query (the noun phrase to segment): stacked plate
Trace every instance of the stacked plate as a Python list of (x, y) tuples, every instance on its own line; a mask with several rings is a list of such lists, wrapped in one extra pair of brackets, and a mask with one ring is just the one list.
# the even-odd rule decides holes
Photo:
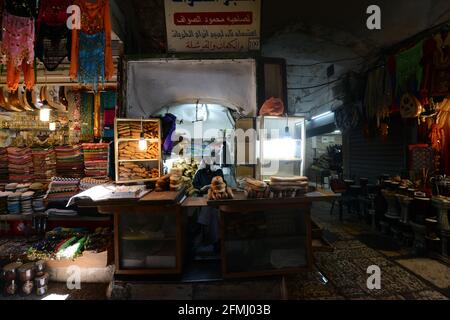
[(31, 183), (26, 183), (24, 184), (18, 184), (17, 187), (16, 192), (18, 192), (22, 193), (28, 191), (30, 187)]
[(12, 193), (8, 192), (0, 192), (0, 215), (4, 215), (8, 214), (8, 196)]
[(46, 191), (36, 191), (34, 194), (34, 196), (32, 202), (32, 206), (35, 213), (43, 213), (46, 209), (44, 202), (45, 192)]
[(33, 201), (34, 192), (32, 191), (28, 191), (21, 194), (21, 203), (22, 215), (29, 215), (33, 214), (32, 199)]
[(17, 188), (18, 184), (16, 183), (10, 183), (5, 186), (5, 191), (8, 192), (15, 192)]
[(8, 197), (7, 203), (8, 209), (9, 214), (17, 215), (21, 213), (21, 211), (20, 202), (22, 193), (11, 193)]

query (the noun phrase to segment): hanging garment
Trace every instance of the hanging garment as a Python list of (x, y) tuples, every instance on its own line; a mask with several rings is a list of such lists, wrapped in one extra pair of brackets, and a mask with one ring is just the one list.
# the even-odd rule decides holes
[(81, 133), (80, 140), (84, 142), (89, 142), (93, 140), (94, 136), (94, 116), (93, 118), (94, 110), (94, 95), (86, 92), (82, 92), (80, 96), (80, 105), (82, 106), (80, 116)]
[(368, 73), (364, 99), (364, 107), (366, 119), (371, 120), (376, 118), (377, 122), (377, 126), (380, 126), (381, 120), (385, 118), (389, 117), (392, 100), (392, 88), (391, 81), (386, 66), (382, 66), (376, 68)]
[(438, 96), (445, 96), (450, 94), (450, 33), (439, 33), (433, 37), (436, 43), (436, 50), (434, 51), (433, 62), (433, 68), (431, 84), (431, 95)]
[(29, 18), (14, 16), (4, 11), (4, 14), (2, 24), (2, 36), (1, 51), (3, 58), (3, 64), (7, 64), (7, 82), (8, 90), (13, 91), (17, 90), (20, 78), (20, 70), (22, 69), (24, 73), (24, 78), (27, 89), (31, 89), (34, 85), (35, 81), (34, 74), (34, 32), (35, 30), (33, 18)]
[(44, 23), (49, 26), (57, 26), (66, 25), (67, 20), (69, 16), (67, 12), (67, 8), (72, 4), (73, 0), (39, 0), (39, 6), (37, 22), (39, 28), (41, 23)]
[(168, 113), (166, 113), (162, 118), (163, 143), (162, 150), (163, 148), (163, 152), (167, 154), (171, 152), (174, 146), (174, 141), (172, 141), (172, 136), (176, 129), (176, 116), (172, 114)]
[(400, 53), (396, 55), (396, 96), (398, 100), (403, 94), (408, 92), (418, 96), (419, 91), (421, 84), (423, 73), (421, 62), (423, 57), (423, 41), (421, 41), (415, 45), (415, 46)]
[(104, 83), (105, 77), (105, 67), (104, 44), (104, 39), (105, 37), (103, 32), (91, 35), (81, 32), (78, 34), (80, 43), (79, 45), (78, 60), (79, 67), (78, 68), (78, 81), (84, 85), (93, 84), (94, 88), (97, 88), (99, 81)]
[(55, 70), (62, 61), (70, 55), (71, 35), (68, 29), (66, 23), (69, 16), (66, 9), (71, 5), (72, 0), (40, 0), (39, 5), (39, 11), (37, 21), (36, 55), (43, 63), (46, 69), (50, 71)]
[(441, 159), (442, 163), (441, 164), (443, 169), (443, 173), (450, 175), (450, 99), (446, 99), (437, 105), (438, 114), (436, 120), (436, 126), (435, 130), (440, 130), (440, 139), (439, 143), (441, 148), (440, 153), (441, 151)]
[[(70, 75), (73, 80), (77, 79), (81, 82), (92, 81), (95, 90), (99, 79), (102, 81), (111, 79), (114, 72), (114, 67), (112, 58), (111, 39), (111, 24), (109, 0), (98, 0), (95, 2), (88, 0), (75, 0), (73, 5), (78, 5), (81, 10), (81, 30), (73, 29), (72, 34), (71, 59)], [(87, 59), (95, 57), (97, 63), (101, 62), (103, 67), (94, 66)], [(89, 47), (83, 42), (88, 40), (93, 47)], [(92, 80), (94, 76), (98, 79), (96, 81)], [(102, 49), (103, 55), (99, 54)], [(94, 75), (94, 71), (99, 73)]]
[(4, 7), (8, 13), (15, 16), (24, 17), (36, 17), (37, 13), (36, 0), (5, 0), (5, 5)]
[(66, 25), (58, 26), (51, 26), (41, 23), (39, 33), (37, 34), (36, 49), (36, 55), (39, 60), (42, 61), (46, 69), (53, 72), (68, 55), (70, 51), (70, 33), (68, 30)]

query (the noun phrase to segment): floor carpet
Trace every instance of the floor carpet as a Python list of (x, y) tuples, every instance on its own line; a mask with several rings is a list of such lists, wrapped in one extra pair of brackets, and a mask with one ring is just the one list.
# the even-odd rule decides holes
[[(428, 275), (422, 271), (423, 277), (415, 273), (413, 267), (405, 268), (398, 262), (407, 261), (407, 259), (396, 261), (397, 257), (403, 257), (409, 253), (407, 249), (398, 247), (392, 240), (371, 231), (369, 227), (356, 219), (347, 219), (343, 222), (338, 221), (337, 215), (329, 216), (329, 204), (323, 203), (314, 203), (312, 217), (324, 230), (324, 237), (334, 246), (334, 252), (319, 252), (314, 254), (315, 264), (313, 272), (286, 278), (286, 283), (288, 299), (378, 299), (382, 300), (399, 299), (427, 299), (448, 300), (448, 294), (441, 288), (445, 288), (444, 282), (445, 276), (437, 277), (435, 273), (444, 271), (448, 267), (439, 262), (435, 261)], [(367, 268), (373, 265), (378, 266), (381, 271), (381, 288), (372, 290), (367, 288), (367, 279), (371, 275), (367, 273)], [(438, 279), (435, 286), (431, 280), (440, 278)], [(418, 263), (407, 263), (409, 267)], [(441, 283), (441, 287), (436, 285)]]

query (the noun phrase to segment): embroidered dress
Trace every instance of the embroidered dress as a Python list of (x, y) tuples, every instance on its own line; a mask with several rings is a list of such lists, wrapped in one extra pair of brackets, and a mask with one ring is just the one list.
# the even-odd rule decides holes
[(83, 84), (93, 84), (94, 88), (97, 88), (99, 81), (104, 82), (105, 78), (105, 64), (104, 41), (105, 37), (103, 31), (92, 35), (81, 32), (79, 34), (79, 60), (78, 81)]
[(1, 50), (3, 58), (3, 64), (7, 64), (7, 82), (8, 90), (13, 91), (17, 90), (20, 78), (20, 70), (22, 69), (24, 73), (24, 78), (27, 89), (31, 89), (34, 85), (35, 81), (34, 76), (34, 35), (35, 27), (33, 18), (14, 16), (6, 12), (4, 12), (2, 24), (2, 39)]
[(66, 9), (72, 4), (73, 0), (40, 0), (39, 5), (39, 11), (37, 21), (37, 30), (36, 55), (43, 63), (47, 70), (51, 71), (55, 70), (58, 66), (70, 53), (70, 33), (66, 23), (69, 16)]
[[(72, 39), (71, 62), (70, 75), (72, 79), (84, 83), (93, 83), (96, 91), (98, 81), (110, 80), (114, 72), (114, 67), (112, 59), (111, 38), (111, 24), (109, 0), (98, 0), (94, 2), (91, 0), (75, 0), (73, 5), (78, 5), (81, 10), (81, 30), (72, 29)], [(84, 44), (84, 41), (89, 41), (91, 47)], [(102, 67), (96, 66), (95, 63), (102, 63)], [(90, 60), (96, 55), (94, 62)], [(99, 55), (101, 50), (104, 55)]]
[(42, 61), (46, 69), (50, 71), (56, 70), (59, 65), (70, 53), (70, 33), (66, 25), (56, 26), (50, 26), (45, 23), (41, 23), (36, 42), (36, 55), (39, 60)]

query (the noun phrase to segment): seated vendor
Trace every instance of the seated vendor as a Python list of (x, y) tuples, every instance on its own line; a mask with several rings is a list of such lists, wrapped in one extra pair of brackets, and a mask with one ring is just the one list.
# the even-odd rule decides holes
[[(212, 207), (207, 206), (205, 207), (200, 207), (197, 211), (196, 218), (196, 222), (199, 228), (196, 228), (197, 231), (193, 238), (194, 246), (194, 251), (197, 257), (205, 255), (210, 256), (217, 253), (219, 245), (219, 213), (217, 209)], [(193, 183), (194, 188), (200, 191), (200, 195), (204, 195), (207, 194), (211, 184), (212, 179), (217, 176), (223, 177), (223, 173), (219, 166), (206, 164), (202, 161), (200, 168), (194, 176)]]

